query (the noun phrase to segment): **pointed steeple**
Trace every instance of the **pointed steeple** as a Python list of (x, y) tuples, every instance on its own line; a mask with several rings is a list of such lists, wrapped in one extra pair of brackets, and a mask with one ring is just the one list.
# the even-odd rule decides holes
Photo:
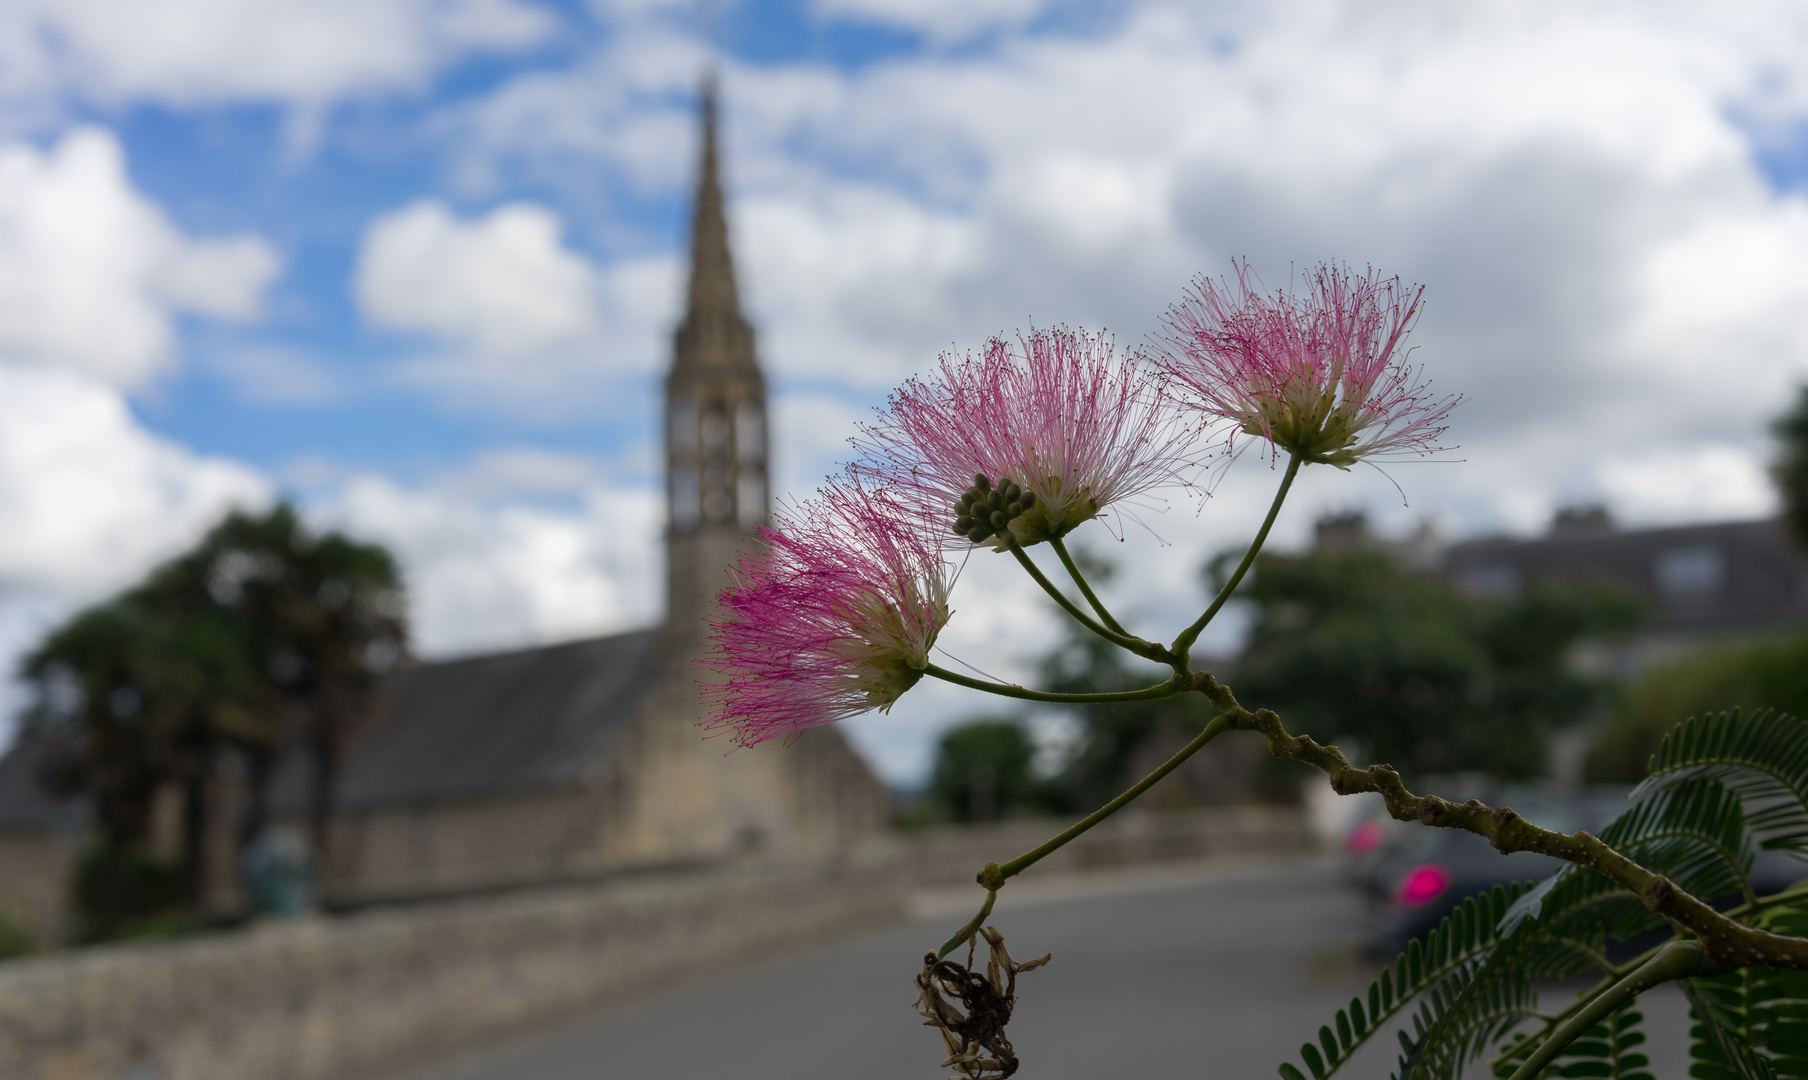
[(766, 517), (769, 509), (766, 395), (755, 349), (755, 333), (739, 309), (719, 169), (717, 94), (714, 77), (705, 77), (701, 97), (701, 150), (692, 231), (692, 260), (685, 312), (675, 331), (673, 363), (666, 380), (666, 434), (668, 526), (668, 612), (674, 631), (689, 643), (703, 636), (703, 618), (746, 539)]
[(719, 172), (717, 87), (713, 73), (705, 77), (701, 95), (701, 154), (692, 227), (691, 274), (687, 299), (687, 315), (692, 318), (704, 314), (739, 314), (738, 297), (729, 245)]
[(717, 86), (713, 73), (705, 76), (701, 92), (701, 151), (692, 225), (691, 267), (685, 315), (678, 329), (674, 371), (695, 364), (712, 367), (755, 368), (751, 328), (741, 314), (729, 240), (719, 168)]

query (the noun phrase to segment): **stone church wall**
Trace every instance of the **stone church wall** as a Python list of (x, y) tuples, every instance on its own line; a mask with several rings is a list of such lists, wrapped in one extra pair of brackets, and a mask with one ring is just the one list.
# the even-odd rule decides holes
[(496, 798), (394, 807), (342, 814), (336, 820), (332, 841), (333, 857), (325, 888), (328, 904), (345, 905), (408, 897), (452, 894), (564, 880), (598, 872), (595, 795), (580, 789)]

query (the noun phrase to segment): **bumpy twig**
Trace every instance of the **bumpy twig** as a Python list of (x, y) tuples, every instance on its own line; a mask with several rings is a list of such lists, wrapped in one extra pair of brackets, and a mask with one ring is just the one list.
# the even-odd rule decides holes
[(1438, 827), (1461, 829), (1482, 836), (1500, 852), (1532, 851), (1592, 869), (1639, 896), (1646, 907), (1699, 937), (1710, 965), (1729, 970), (1750, 965), (1808, 970), (1808, 940), (1774, 934), (1733, 920), (1584, 831), (1567, 834), (1537, 827), (1507, 807), (1492, 808), (1474, 799), (1458, 804), (1432, 795), (1418, 796), (1407, 789), (1394, 767), (1382, 763), (1358, 770), (1336, 746), (1323, 746), (1307, 736), (1287, 733), (1278, 715), (1267, 709), (1250, 712), (1239, 704), (1230, 690), (1207, 672), (1195, 672), (1191, 686), (1231, 719), (1233, 728), (1263, 734), (1274, 757), (1300, 761), (1327, 773), (1334, 792), (1345, 795), (1369, 792), (1381, 794), (1392, 818)]

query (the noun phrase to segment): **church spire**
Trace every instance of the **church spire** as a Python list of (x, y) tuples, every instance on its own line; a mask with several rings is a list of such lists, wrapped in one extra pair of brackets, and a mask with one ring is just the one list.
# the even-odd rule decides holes
[(730, 247), (719, 165), (717, 88), (713, 73), (704, 78), (701, 94), (701, 150), (692, 225), (691, 265), (685, 315), (678, 330), (673, 373), (695, 365), (757, 372), (752, 332), (741, 312)]
[(685, 312), (675, 332), (673, 362), (666, 380), (666, 445), (668, 525), (668, 612), (674, 628), (693, 641), (702, 634), (703, 618), (746, 539), (766, 517), (769, 505), (766, 394), (756, 355), (754, 330), (741, 313), (731, 255), (719, 167), (717, 91), (713, 76), (707, 76), (701, 92), (701, 149), (691, 234), (691, 265)]
[(713, 73), (705, 76), (701, 96), (701, 155), (692, 227), (691, 273), (687, 298), (687, 322), (701, 317), (739, 317), (738, 296), (729, 246), (719, 171), (718, 142), (718, 97), (715, 77)]

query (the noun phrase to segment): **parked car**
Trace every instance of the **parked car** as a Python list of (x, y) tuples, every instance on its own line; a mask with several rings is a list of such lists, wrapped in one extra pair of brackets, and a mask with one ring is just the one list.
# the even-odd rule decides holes
[[(1394, 822), (1383, 813), (1358, 822), (1346, 837), (1346, 875), (1369, 899), (1375, 922), (1368, 946), (1372, 953), (1389, 957), (1401, 951), (1412, 938), (1422, 938), (1468, 896), (1515, 881), (1542, 880), (1563, 866), (1560, 860), (1527, 851), (1503, 855), (1481, 837), (1465, 831)], [(1440, 785), (1428, 781), (1423, 786), (1457, 800), (1479, 798), (1491, 805), (1507, 805), (1537, 826), (1567, 832), (1583, 829), (1597, 833), (1624, 810), (1628, 787), (1590, 787), (1574, 793), (1534, 788), (1489, 788), (1485, 781)], [(1754, 891), (1763, 896), (1784, 889), (1808, 876), (1808, 865), (1787, 853), (1761, 851), (1752, 870)], [(1738, 904), (1740, 896), (1715, 898), (1722, 908)], [(1644, 944), (1636, 940), (1612, 949), (1642, 951)]]

